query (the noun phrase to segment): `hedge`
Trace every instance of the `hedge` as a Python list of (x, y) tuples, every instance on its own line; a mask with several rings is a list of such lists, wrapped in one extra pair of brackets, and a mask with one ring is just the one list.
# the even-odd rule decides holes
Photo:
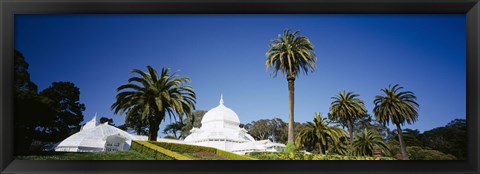
[(351, 156), (329, 155), (308, 154), (300, 153), (286, 153), (266, 152), (252, 152), (245, 154), (248, 156), (262, 160), (394, 160), (394, 158), (386, 157), (379, 157), (359, 156)]
[(240, 155), (230, 152), (225, 151), (218, 149), (216, 150), (216, 154), (223, 156), (231, 160), (256, 160), (258, 159), (254, 158), (247, 156)]
[(426, 149), (423, 148), (418, 146), (410, 146), (412, 147), (407, 147), (407, 151), (409, 155), (409, 159), (414, 160), (455, 160), (458, 159), (454, 156), (450, 154), (446, 154), (442, 152), (436, 150)]
[(250, 157), (241, 155), (226, 151), (210, 147), (191, 145), (183, 144), (171, 143), (161, 142), (157, 142), (151, 141), (150, 143), (164, 148), (173, 151), (181, 153), (185, 153), (206, 152), (211, 152), (221, 156), (223, 156), (229, 159), (230, 160), (257, 160), (257, 159)]
[(214, 148), (207, 147), (201, 146), (190, 145), (174, 143), (158, 142), (153, 141), (149, 141), (149, 143), (162, 147), (169, 150), (181, 153), (185, 153), (204, 152), (209, 152), (216, 153), (216, 149)]
[(146, 155), (153, 157), (158, 160), (193, 160), (193, 159), (177, 153), (158, 146), (145, 141), (132, 141), (132, 144), (131, 149)]

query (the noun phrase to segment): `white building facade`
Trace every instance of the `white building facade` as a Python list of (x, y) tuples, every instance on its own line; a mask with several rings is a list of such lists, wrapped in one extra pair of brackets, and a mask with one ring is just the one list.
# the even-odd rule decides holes
[(252, 136), (247, 133), (247, 130), (239, 127), (240, 121), (236, 113), (232, 110), (224, 105), (223, 97), (222, 95), (218, 106), (208, 111), (203, 117), (200, 128), (194, 128), (191, 130), (191, 134), (184, 139), (185, 143), (189, 144), (212, 147), (236, 153), (241, 154), (245, 154), (246, 152), (267, 151), (276, 152), (281, 151), (285, 148), (285, 144), (274, 143), (269, 140), (264, 140), (256, 141)]
[(129, 134), (129, 133), (108, 124), (108, 122), (99, 125), (96, 121), (96, 116), (94, 116), (93, 119), (88, 122), (82, 127), (80, 131), (70, 136), (58, 144), (54, 149), (55, 151), (68, 152), (93, 152), (114, 151), (118, 151), (129, 150), (132, 140), (147, 140), (146, 136), (136, 136)]
[[(183, 140), (177, 140), (161, 138), (157, 138), (157, 141), (162, 142), (186, 144), (212, 147), (240, 154), (244, 154), (247, 152), (276, 152), (283, 151), (286, 145), (278, 143), (274, 143), (269, 140), (263, 140), (257, 141), (243, 128), (239, 127), (240, 121), (236, 113), (232, 110), (224, 105), (222, 95), (219, 105), (206, 113), (201, 121), (202, 125), (200, 128), (193, 128), (190, 135)], [(109, 123), (99, 124), (96, 121), (96, 115), (88, 122), (82, 127), (80, 131), (72, 135), (61, 142), (54, 148), (55, 151), (72, 152), (93, 152), (116, 151), (129, 150), (132, 140), (138, 140), (147, 141), (149, 137), (129, 134), (129, 133), (108, 124)]]

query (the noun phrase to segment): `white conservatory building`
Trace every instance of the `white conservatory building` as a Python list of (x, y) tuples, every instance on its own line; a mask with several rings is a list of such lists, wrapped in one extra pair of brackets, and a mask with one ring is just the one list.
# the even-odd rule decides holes
[[(269, 140), (263, 140), (257, 141), (243, 128), (239, 127), (240, 121), (236, 113), (232, 110), (224, 105), (223, 97), (221, 97), (219, 106), (208, 111), (204, 116), (201, 122), (202, 126), (199, 128), (193, 128), (190, 135), (183, 140), (178, 140), (161, 138), (157, 138), (157, 141), (162, 142), (197, 145), (202, 146), (212, 147), (240, 154), (244, 154), (247, 152), (262, 152), (266, 151), (273, 152), (283, 151), (286, 145), (272, 142)], [(116, 151), (129, 150), (132, 140), (140, 140), (147, 141), (149, 137), (143, 136), (133, 135), (129, 133), (108, 124), (108, 122), (101, 124), (96, 123), (96, 114), (92, 119), (83, 126), (80, 131), (72, 135), (61, 142), (54, 148), (55, 151), (72, 152), (93, 152)]]
[(247, 130), (239, 127), (240, 121), (236, 113), (232, 110), (224, 105), (223, 95), (218, 106), (208, 111), (204, 116), (201, 122), (201, 128), (192, 128), (191, 134), (184, 139), (185, 144), (189, 144), (212, 147), (240, 154), (245, 154), (245, 152), (266, 151), (274, 152), (283, 151), (286, 145), (278, 143), (274, 143), (269, 140), (264, 140), (256, 141), (252, 136), (247, 133)]
[(108, 122), (99, 125), (96, 121), (96, 116), (94, 116), (92, 120), (88, 122), (82, 127), (80, 131), (72, 135), (61, 142), (54, 148), (55, 151), (70, 152), (93, 152), (112, 151), (116, 151), (129, 150), (132, 140), (147, 140), (146, 136), (138, 136), (132, 135), (124, 131), (113, 126), (108, 125)]

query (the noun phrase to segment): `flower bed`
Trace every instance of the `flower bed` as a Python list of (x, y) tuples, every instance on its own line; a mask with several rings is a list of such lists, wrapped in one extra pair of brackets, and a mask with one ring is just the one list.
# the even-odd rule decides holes
[(266, 152), (252, 152), (245, 154), (248, 156), (262, 160), (394, 160), (393, 158), (387, 157), (378, 157), (358, 156), (351, 156), (329, 155), (308, 154), (300, 153), (286, 153)]
[(156, 145), (175, 152), (182, 153), (186, 153), (205, 152), (209, 152), (214, 153), (220, 156), (222, 156), (230, 160), (255, 160), (257, 159), (247, 156), (245, 156), (222, 150), (214, 148), (208, 147), (191, 145), (183, 144), (161, 142), (158, 142), (150, 141), (149, 143)]
[[(161, 160), (211, 160), (225, 160), (223, 159), (232, 160), (256, 160), (255, 158), (244, 156), (214, 148), (201, 146), (189, 145), (184, 144), (170, 143), (150, 141), (132, 141), (131, 149), (155, 158)], [(206, 154), (216, 154), (209, 156)]]

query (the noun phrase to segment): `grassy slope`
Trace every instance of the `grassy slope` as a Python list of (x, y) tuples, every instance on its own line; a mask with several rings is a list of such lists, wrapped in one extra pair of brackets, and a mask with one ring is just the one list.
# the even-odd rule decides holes
[(57, 153), (45, 155), (20, 156), (17, 156), (16, 159), (23, 160), (154, 160), (154, 158), (144, 155), (138, 152), (131, 150), (127, 150), (129, 151), (109, 152), (100, 152), (96, 153), (92, 152), (86, 152), (78, 153), (74, 152), (70, 153)]

